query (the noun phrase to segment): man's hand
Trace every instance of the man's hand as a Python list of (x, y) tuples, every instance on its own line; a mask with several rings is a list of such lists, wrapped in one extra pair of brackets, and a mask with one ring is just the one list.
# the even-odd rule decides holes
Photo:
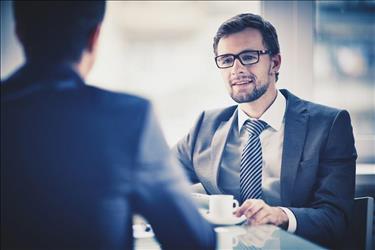
[(238, 217), (245, 215), (248, 221), (252, 225), (271, 224), (287, 229), (289, 221), (287, 214), (279, 207), (273, 207), (266, 204), (263, 200), (259, 199), (248, 199), (236, 210), (235, 215)]

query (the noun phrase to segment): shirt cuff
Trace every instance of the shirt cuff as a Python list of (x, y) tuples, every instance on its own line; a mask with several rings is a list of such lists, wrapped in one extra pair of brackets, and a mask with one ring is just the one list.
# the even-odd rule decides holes
[(296, 217), (295, 216), (291, 210), (285, 207), (279, 207), (287, 214), (288, 218), (289, 221), (287, 230), (288, 232), (293, 233), (296, 231), (297, 225)]

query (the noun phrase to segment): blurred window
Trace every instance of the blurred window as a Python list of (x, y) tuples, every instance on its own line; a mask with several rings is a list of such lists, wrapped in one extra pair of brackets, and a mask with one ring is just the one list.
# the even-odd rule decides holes
[(349, 111), (351, 116), (356, 141), (356, 145), (358, 153), (358, 163), (375, 163), (375, 45), (375, 25), (374, 21), (375, 5), (375, 1), (316, 1), (316, 32), (314, 50), (314, 73), (313, 98), (318, 102), (332, 106), (345, 109)]
[(109, 89), (134, 93), (150, 98), (154, 103), (167, 138), (169, 145), (173, 145), (188, 132), (202, 110), (223, 107), (233, 103), (228, 95), (219, 71), (216, 67), (212, 45), (214, 36), (220, 24), (231, 17), (240, 13), (249, 12), (260, 14), (260, 2), (256, 1), (108, 1), (107, 11), (103, 26), (101, 40), (99, 46), (98, 59), (88, 80), (92, 84)]

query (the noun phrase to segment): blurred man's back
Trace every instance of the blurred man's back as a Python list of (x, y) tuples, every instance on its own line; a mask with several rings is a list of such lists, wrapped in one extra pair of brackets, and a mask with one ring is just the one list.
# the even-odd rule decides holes
[[(68, 249), (94, 248), (111, 249), (127, 249), (132, 247), (132, 214), (141, 213), (152, 225), (156, 235), (164, 248), (214, 248), (216, 238), (211, 228), (199, 215), (187, 192), (187, 182), (180, 169), (172, 165), (169, 160), (169, 152), (149, 102), (139, 97), (106, 91), (85, 85), (83, 79), (90, 70), (94, 60), (97, 40), (104, 11), (104, 3), (100, 2), (82, 3), (38, 4), (15, 3), (15, 12), (18, 33), (28, 59), (25, 65), (2, 84), (1, 90), (1, 249), (23, 248)], [(87, 34), (77, 38), (77, 43), (82, 45), (69, 50), (69, 44), (75, 46), (73, 33)], [(56, 15), (67, 16), (69, 24), (60, 19), (55, 27)], [(60, 29), (65, 25), (76, 25), (75, 31)], [(46, 34), (34, 30), (41, 24)], [(34, 24), (28, 23), (34, 16), (38, 16)], [(65, 46), (66, 52), (59, 50), (59, 45)], [(32, 29), (36, 32), (33, 42)]]

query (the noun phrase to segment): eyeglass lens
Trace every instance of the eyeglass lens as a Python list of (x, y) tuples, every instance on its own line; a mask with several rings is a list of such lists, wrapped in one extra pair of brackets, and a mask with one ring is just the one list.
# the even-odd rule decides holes
[(246, 52), (240, 53), (240, 54), (236, 56), (234, 55), (225, 55), (217, 57), (217, 63), (219, 67), (229, 67), (233, 66), (236, 57), (237, 58), (238, 58), (243, 65), (248, 65), (253, 64), (257, 62), (259, 58), (259, 55), (257, 51), (248, 51)]

